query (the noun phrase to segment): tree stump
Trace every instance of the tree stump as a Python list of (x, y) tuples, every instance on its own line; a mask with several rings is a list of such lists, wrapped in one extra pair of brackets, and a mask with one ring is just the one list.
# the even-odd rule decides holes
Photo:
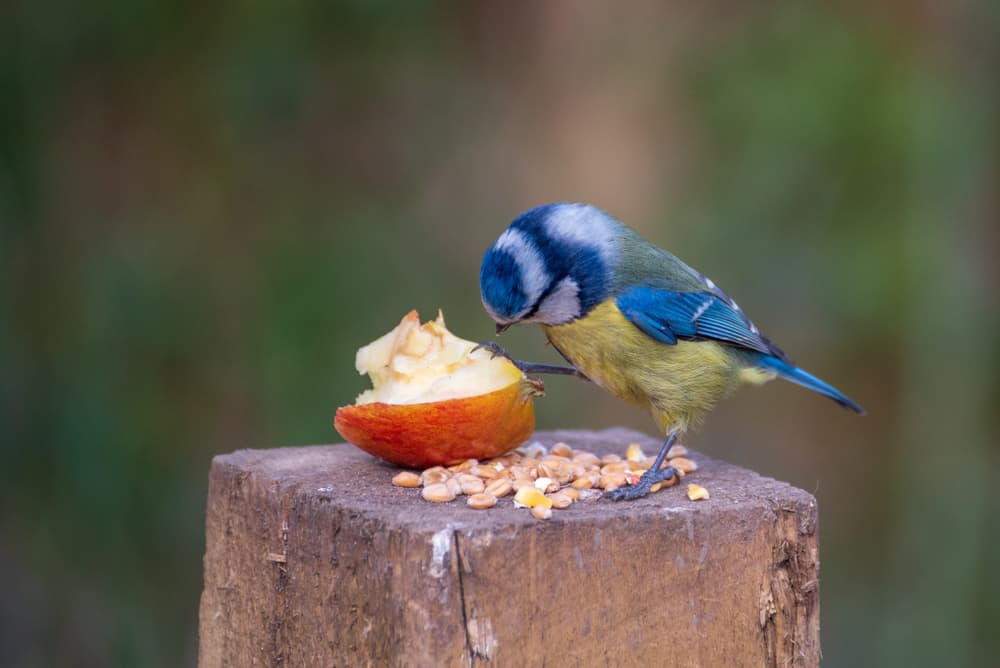
[[(820, 657), (817, 521), (817, 503), (809, 493), (747, 470), (691, 453), (701, 468), (676, 485), (634, 502), (581, 501), (541, 522), (506, 498), (487, 512), (470, 509), (461, 501), (435, 505), (420, 499), (419, 490), (392, 487), (389, 480), (399, 469), (345, 445), (239, 451), (213, 459), (208, 500), (204, 587), (200, 610), (200, 666), (578, 666), (601, 665), (691, 666), (817, 666)], [(540, 432), (534, 438), (548, 445), (561, 441), (596, 453), (623, 452), (632, 441), (653, 452), (659, 441), (631, 431), (616, 429), (600, 432), (568, 431)], [(688, 481), (709, 488), (711, 499), (692, 503), (685, 495)]]

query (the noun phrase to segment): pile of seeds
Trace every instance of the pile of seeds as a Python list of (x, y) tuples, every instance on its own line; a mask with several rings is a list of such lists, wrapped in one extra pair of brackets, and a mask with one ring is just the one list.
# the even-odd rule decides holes
[[(565, 509), (575, 502), (600, 498), (601, 494), (635, 483), (654, 462), (655, 457), (648, 457), (637, 444), (629, 444), (624, 457), (614, 454), (600, 456), (583, 450), (575, 450), (565, 443), (557, 443), (549, 449), (537, 442), (499, 457), (481, 462), (473, 458), (449, 467), (436, 466), (420, 472), (404, 471), (393, 477), (392, 482), (396, 486), (413, 488), (422, 487), (422, 497), (429, 502), (450, 502), (460, 495), (467, 495), (466, 504), (473, 509), (487, 509), (496, 505), (499, 500), (513, 493), (515, 507), (527, 507), (536, 519), (549, 519), (554, 509)], [(688, 450), (682, 445), (673, 445), (667, 455), (668, 463), (679, 471), (679, 475), (653, 485), (651, 492), (677, 484), (678, 478), (697, 469), (697, 463), (687, 458)]]

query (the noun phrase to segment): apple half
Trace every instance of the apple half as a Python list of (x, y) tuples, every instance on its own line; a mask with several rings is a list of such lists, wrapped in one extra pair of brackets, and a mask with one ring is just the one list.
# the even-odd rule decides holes
[(423, 468), (454, 463), (471, 458), (483, 459), (501, 455), (523, 443), (533, 432), (535, 422), (533, 398), (542, 394), (542, 382), (526, 376), (509, 360), (475, 348), (476, 344), (453, 335), (447, 328), (440, 311), (436, 320), (421, 325), (417, 311), (410, 311), (396, 328), (357, 352), (356, 367), (359, 373), (369, 375), (373, 388), (361, 393), (354, 404), (337, 409), (334, 425), (341, 436), (364, 451), (402, 466)]

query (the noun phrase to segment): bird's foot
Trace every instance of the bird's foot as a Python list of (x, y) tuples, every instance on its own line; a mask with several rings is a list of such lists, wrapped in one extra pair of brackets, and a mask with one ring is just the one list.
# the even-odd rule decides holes
[(604, 497), (614, 501), (633, 500), (644, 497), (652, 491), (652, 487), (656, 484), (672, 478), (678, 475), (678, 471), (672, 466), (668, 466), (659, 470), (650, 469), (645, 472), (636, 483), (605, 493)]
[(520, 363), (510, 355), (507, 350), (494, 341), (481, 342), (473, 348), (471, 352), (475, 352), (479, 350), (485, 350), (491, 353), (491, 358), (502, 357), (506, 358), (517, 366)]
[(473, 348), (473, 352), (480, 350), (485, 350), (490, 352), (492, 358), (503, 357), (508, 360), (524, 374), (544, 374), (567, 375), (575, 376), (584, 380), (589, 380), (587, 377), (574, 367), (527, 362), (514, 359), (505, 349), (495, 342), (490, 341), (479, 344)]

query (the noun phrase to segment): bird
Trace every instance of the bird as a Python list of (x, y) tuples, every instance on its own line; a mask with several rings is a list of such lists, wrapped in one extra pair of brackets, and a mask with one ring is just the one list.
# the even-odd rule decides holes
[[(760, 385), (779, 376), (829, 398), (850, 411), (864, 415), (864, 408), (839, 390), (802, 369), (762, 333), (731, 297), (711, 280), (670, 253), (643, 239), (636, 231), (594, 205), (558, 201), (529, 209), (516, 217), (484, 254), (480, 274), (481, 299), (499, 334), (517, 323), (539, 323), (547, 339), (570, 366), (515, 362), (525, 373), (564, 373), (587, 379), (621, 400), (647, 408), (665, 438), (652, 466), (632, 485), (608, 493), (613, 500), (633, 500), (647, 495), (654, 484), (678, 475), (673, 466), (662, 467), (668, 451), (680, 436), (700, 423), (719, 399), (742, 385)], [(482, 345), (497, 354), (510, 355), (494, 341)]]

